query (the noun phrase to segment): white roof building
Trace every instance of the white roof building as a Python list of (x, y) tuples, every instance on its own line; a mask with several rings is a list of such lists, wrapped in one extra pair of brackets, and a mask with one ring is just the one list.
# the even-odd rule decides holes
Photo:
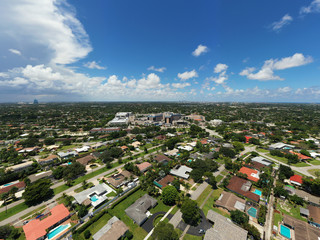
[(192, 170), (193, 169), (184, 165), (179, 165), (175, 167), (176, 168), (170, 170), (170, 174), (186, 179), (190, 178), (189, 177), (189, 174)]

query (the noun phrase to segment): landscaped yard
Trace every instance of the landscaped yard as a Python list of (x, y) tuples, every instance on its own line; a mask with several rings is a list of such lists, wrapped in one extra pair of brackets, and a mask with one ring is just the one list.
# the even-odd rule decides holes
[(313, 165), (320, 165), (320, 161), (318, 160), (313, 160), (309, 162)]
[(209, 209), (213, 209), (213, 205), (215, 202), (219, 197), (223, 191), (223, 189), (219, 188), (217, 189), (215, 189), (207, 201), (204, 205), (202, 209), (205, 215), (207, 215), (207, 214), (209, 210)]
[(292, 164), (291, 163), (292, 166), (299, 167), (303, 167), (310, 166), (310, 165), (304, 162), (298, 162), (300, 163)]
[(292, 205), (287, 201), (283, 202), (279, 202), (277, 205), (277, 210), (281, 212), (291, 216), (298, 219), (306, 222), (307, 221), (306, 218), (301, 217), (300, 214), (300, 206), (297, 206), (295, 207)]
[(134, 203), (134, 202), (145, 194), (145, 192), (140, 189), (130, 195), (125, 196), (125, 199), (123, 200), (112, 208), (108, 209), (110, 213), (116, 216), (124, 222), (129, 228), (132, 233), (133, 233), (134, 237), (133, 239), (140, 240), (144, 238), (147, 234), (147, 232), (136, 224), (135, 224), (131, 218), (126, 215), (125, 210), (127, 208)]
[(262, 149), (260, 148), (255, 149), (259, 152), (266, 153), (270, 152), (269, 151), (269, 150)]
[(87, 230), (89, 230), (91, 234), (91, 237), (88, 239), (92, 239), (92, 236), (97, 232), (110, 220), (112, 216), (109, 214), (107, 213), (103, 215), (99, 220), (92, 224), (85, 230), (80, 234), (78, 239), (81, 240), (85, 240), (84, 233)]
[(196, 236), (188, 234), (186, 234), (183, 239), (184, 240), (202, 240), (202, 237), (200, 236)]
[(283, 221), (282, 220), (282, 218), (281, 214), (277, 213), (275, 213), (274, 216), (274, 222), (273, 220), (274, 224), (274, 225), (278, 226), (279, 222)]
[(196, 201), (197, 202), (199, 207), (201, 206), (204, 201), (210, 193), (212, 190), (212, 189), (211, 185), (207, 186), (206, 188), (201, 194)]
[(317, 177), (317, 171), (319, 174), (318, 175), (320, 176), (320, 169), (309, 169), (308, 172), (313, 175)]
[(218, 183), (222, 180), (224, 176), (220, 175), (219, 174), (216, 178), (217, 183)]
[(272, 159), (275, 159), (279, 161), (287, 164), (288, 161), (287, 160), (285, 157), (282, 157), (274, 156), (269, 153), (267, 154), (266, 155)]

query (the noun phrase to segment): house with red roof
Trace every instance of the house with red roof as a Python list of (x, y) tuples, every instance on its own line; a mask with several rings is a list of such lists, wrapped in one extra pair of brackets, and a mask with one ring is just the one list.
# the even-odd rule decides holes
[(294, 175), (289, 178), (291, 179), (289, 179), (291, 184), (295, 184), (296, 185), (301, 186), (303, 182), (302, 177), (303, 176), (298, 175)]
[(0, 194), (6, 193), (10, 191), (13, 187), (17, 187), (18, 188), (18, 192), (19, 191), (24, 189), (26, 185), (24, 181), (17, 181), (13, 183), (8, 186), (5, 186), (5, 185), (1, 188), (0, 189)]
[(238, 176), (233, 176), (230, 180), (228, 185), (227, 188), (228, 189), (233, 192), (248, 198), (256, 202), (259, 202), (260, 198), (260, 196), (250, 191), (252, 184), (250, 181), (237, 177)]
[(151, 168), (152, 166), (153, 165), (148, 162), (144, 162), (140, 164), (135, 165), (139, 168), (140, 172), (144, 172)]
[(70, 213), (68, 209), (62, 204), (59, 204), (50, 210), (50, 212), (47, 217), (41, 220), (40, 218), (32, 220), (30, 222), (23, 226), (23, 229), (27, 240), (35, 240), (40, 239), (38, 238), (44, 239), (47, 234), (47, 232), (56, 227), (70, 217)]
[(309, 160), (312, 158), (310, 157), (309, 157), (300, 153), (294, 152), (295, 151), (290, 151), (290, 153), (298, 156), (299, 160)]
[(257, 182), (259, 179), (259, 171), (246, 167), (242, 167), (239, 171), (239, 172), (247, 175), (247, 179), (252, 181)]
[(247, 143), (249, 143), (249, 140), (254, 137), (250, 136), (245, 136), (246, 142)]

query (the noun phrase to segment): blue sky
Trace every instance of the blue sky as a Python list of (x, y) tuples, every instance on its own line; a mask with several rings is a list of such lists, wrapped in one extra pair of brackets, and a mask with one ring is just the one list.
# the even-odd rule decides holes
[(0, 102), (17, 101), (31, 101), (35, 98), (44, 101), (177, 101), (185, 100), (198, 101), (297, 102), (320, 102), (320, 46), (320, 0), (308, 0), (258, 1), (254, 0), (236, 1), (224, 0), (218, 1), (170, 0), (166, 1), (136, 0), (90, 0), (17, 0), (13, 2), (9, 0), (2, 0), (0, 4), (0, 93)]

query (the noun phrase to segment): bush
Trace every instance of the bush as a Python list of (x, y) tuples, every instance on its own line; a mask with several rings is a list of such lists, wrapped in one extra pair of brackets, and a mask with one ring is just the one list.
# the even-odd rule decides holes
[(91, 232), (88, 230), (87, 229), (84, 233), (84, 237), (87, 239), (89, 239), (91, 235)]
[(125, 237), (130, 240), (131, 239), (133, 238), (133, 234), (129, 231), (128, 230), (125, 234)]

